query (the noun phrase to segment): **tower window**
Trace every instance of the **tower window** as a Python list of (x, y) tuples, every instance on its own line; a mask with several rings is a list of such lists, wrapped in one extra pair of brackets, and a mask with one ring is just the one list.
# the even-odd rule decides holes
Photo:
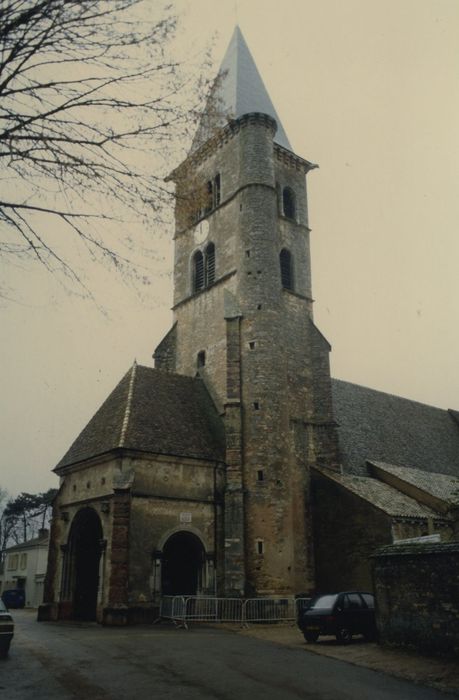
[(197, 292), (203, 289), (210, 287), (215, 281), (215, 246), (213, 243), (209, 243), (205, 249), (204, 254), (199, 250), (194, 253), (192, 261), (192, 288), (193, 292)]
[(210, 286), (214, 283), (215, 279), (215, 247), (213, 243), (209, 243), (205, 251), (205, 277), (206, 287)]
[(257, 470), (257, 480), (260, 481), (264, 481), (264, 471), (260, 469), (261, 470)]
[(254, 341), (249, 341), (249, 348), (250, 350), (254, 350), (256, 345), (256, 342)]
[(257, 401), (255, 402), (253, 402), (253, 406), (254, 410), (259, 410), (260, 406), (259, 402)]
[(204, 259), (203, 255), (201, 251), (197, 251), (193, 257), (193, 291), (196, 292), (204, 288)]
[(284, 248), (280, 253), (280, 263), (281, 279), (282, 287), (286, 289), (293, 290), (294, 287), (293, 282), (293, 270), (292, 257), (290, 251)]
[(256, 550), (257, 554), (262, 555), (264, 552), (264, 544), (263, 540), (256, 540)]
[(283, 210), (284, 216), (290, 219), (295, 219), (296, 214), (295, 197), (294, 192), (288, 187), (283, 188), (282, 202), (283, 200)]
[(220, 204), (221, 194), (221, 179), (220, 174), (217, 174), (214, 179), (213, 196), (213, 203), (214, 207), (216, 207)]
[(206, 195), (206, 200), (204, 210), (204, 214), (207, 214), (212, 211), (214, 203), (213, 185), (211, 180), (207, 182)]
[(206, 363), (206, 355), (205, 351), (200, 351), (197, 355), (197, 365), (198, 369), (204, 367)]

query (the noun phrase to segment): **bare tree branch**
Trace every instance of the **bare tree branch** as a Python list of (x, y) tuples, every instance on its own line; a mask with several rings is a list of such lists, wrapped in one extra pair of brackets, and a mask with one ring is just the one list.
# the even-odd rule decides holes
[[(126, 272), (130, 259), (118, 250), (109, 228), (105, 233), (103, 224), (127, 216), (161, 220), (163, 207), (170, 202), (171, 193), (164, 178), (177, 156), (177, 148), (185, 143), (194, 128), (194, 120), (207, 87), (197, 74), (185, 70), (171, 54), (170, 47), (176, 27), (176, 19), (166, 7), (158, 14), (158, 5), (142, 0), (0, 0), (0, 176), (2, 183), (2, 200), (0, 204), (0, 253), (6, 261), (16, 256), (38, 262), (48, 270), (79, 286), (82, 293), (88, 293), (80, 276), (66, 256), (67, 241), (77, 238), (93, 257)], [(61, 223), (58, 243), (48, 235), (53, 220)]]

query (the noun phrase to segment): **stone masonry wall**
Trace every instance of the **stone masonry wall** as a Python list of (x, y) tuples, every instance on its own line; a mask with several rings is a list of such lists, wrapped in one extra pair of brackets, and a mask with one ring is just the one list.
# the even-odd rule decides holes
[[(246, 585), (246, 595), (275, 595), (301, 592), (311, 585), (313, 571), (309, 506), (309, 474), (306, 466), (320, 457), (327, 441), (309, 431), (305, 426), (332, 422), (329, 384), (328, 343), (315, 337), (311, 323), (312, 311), (309, 236), (305, 182), (306, 162), (282, 151), (272, 143), (276, 123), (266, 115), (248, 114), (226, 129), (220, 142), (208, 145), (182, 165), (176, 180), (178, 197), (174, 281), (174, 314), (177, 325), (176, 372), (193, 375), (197, 372), (196, 354), (205, 350), (206, 363), (198, 369), (221, 412), (227, 411), (232, 436), (237, 434), (240, 414), (241, 428), (240, 450), (241, 490), (229, 476), (225, 526), (235, 552), (234, 562), (227, 556), (227, 567), (235, 589), (237, 552), (244, 538)], [(180, 202), (186, 200), (186, 189), (213, 179), (219, 172), (221, 180), (221, 202), (195, 226), (186, 225), (186, 212), (180, 211)], [(227, 373), (233, 366), (227, 332), (225, 299), (232, 297), (240, 335), (240, 407), (228, 393)], [(193, 293), (191, 261), (196, 250), (204, 250), (210, 241), (215, 245), (215, 283), (208, 289)], [(294, 290), (282, 289), (279, 254), (286, 247), (292, 255)], [(282, 194), (284, 186), (293, 190), (296, 207), (295, 216), (284, 216)], [(309, 438), (313, 449), (301, 452), (292, 422), (301, 426), (303, 445)], [(320, 373), (320, 384), (313, 378)]]
[(316, 566), (316, 585), (318, 593), (322, 593), (353, 589), (372, 590), (371, 562), (370, 557), (383, 544), (392, 542), (391, 525), (391, 518), (370, 504), (313, 469), (312, 476), (315, 560)]
[(373, 567), (374, 587), (377, 606), (377, 620), (380, 642), (384, 644), (413, 647), (425, 652), (437, 654), (459, 654), (459, 542), (452, 543), (394, 545), (385, 547), (375, 554)]
[(132, 458), (126, 461), (135, 475), (131, 491), (131, 524), (129, 548), (129, 576), (128, 605), (147, 609), (152, 605), (153, 585), (153, 553), (161, 550), (169, 537), (179, 531), (190, 532), (199, 538), (207, 554), (221, 556), (222, 542), (217, 540), (221, 529), (223, 478), (222, 470), (214, 462), (164, 456), (148, 459)]

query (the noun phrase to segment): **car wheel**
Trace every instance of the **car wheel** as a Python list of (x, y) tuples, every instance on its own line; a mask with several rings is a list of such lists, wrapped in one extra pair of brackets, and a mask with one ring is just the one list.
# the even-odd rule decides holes
[(319, 636), (319, 632), (313, 631), (305, 631), (304, 633), (304, 637), (307, 643), (315, 643), (317, 640)]
[(350, 643), (352, 639), (352, 635), (351, 631), (347, 628), (340, 628), (336, 633), (336, 638), (339, 643), (344, 644), (348, 644)]

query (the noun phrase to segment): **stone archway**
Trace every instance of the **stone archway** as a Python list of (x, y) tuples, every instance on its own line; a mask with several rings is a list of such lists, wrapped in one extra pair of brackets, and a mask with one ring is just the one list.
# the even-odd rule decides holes
[(197, 595), (203, 589), (206, 559), (204, 547), (200, 539), (195, 534), (185, 531), (179, 531), (170, 536), (163, 547), (162, 554), (161, 585), (161, 595)]
[(66, 586), (69, 590), (70, 596), (72, 600), (73, 618), (87, 621), (96, 619), (97, 601), (99, 585), (99, 568), (103, 533), (100, 519), (96, 511), (89, 507), (79, 510), (71, 525), (68, 543), (68, 556), (70, 566), (67, 567), (67, 579)]

